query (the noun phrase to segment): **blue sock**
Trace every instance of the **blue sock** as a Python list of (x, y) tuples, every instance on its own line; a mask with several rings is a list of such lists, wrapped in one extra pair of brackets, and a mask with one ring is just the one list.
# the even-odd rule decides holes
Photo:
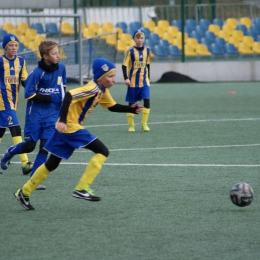
[(44, 163), (46, 162), (48, 154), (38, 153), (34, 162), (32, 170), (30, 174), (30, 178), (32, 176), (39, 166), (40, 166)]
[(22, 142), (14, 146), (12, 146), (8, 149), (8, 153), (11, 155), (15, 155), (24, 153), (22, 150), (22, 145), (26, 142)]

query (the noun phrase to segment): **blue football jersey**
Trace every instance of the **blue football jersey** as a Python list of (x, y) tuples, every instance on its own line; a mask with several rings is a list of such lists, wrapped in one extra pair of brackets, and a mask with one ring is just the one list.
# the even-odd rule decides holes
[[(59, 116), (61, 104), (64, 97), (64, 89), (67, 83), (66, 76), (66, 70), (64, 64), (59, 64), (59, 69), (52, 72), (48, 72), (39, 67), (35, 68), (28, 77), (25, 83), (25, 98), (28, 102), (27, 101), (26, 114), (26, 119), (25, 117), (26, 124), (31, 124), (43, 122), (56, 122)], [(60, 102), (56, 103), (45, 103), (35, 102), (31, 99), (38, 93), (44, 95), (58, 96), (60, 98)]]

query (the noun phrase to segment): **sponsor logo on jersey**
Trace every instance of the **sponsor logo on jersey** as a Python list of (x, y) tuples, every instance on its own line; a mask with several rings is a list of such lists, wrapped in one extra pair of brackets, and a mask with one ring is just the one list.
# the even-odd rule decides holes
[(44, 88), (40, 88), (39, 91), (40, 93), (49, 94), (56, 94), (60, 92), (59, 89), (60, 88), (46, 88), (48, 89)]
[(5, 84), (18, 84), (19, 82), (19, 77), (16, 77), (15, 75), (13, 76), (5, 76), (4, 80), (5, 82)]
[(135, 60), (134, 65), (134, 67), (135, 69), (144, 68), (146, 67), (146, 63), (144, 62), (136, 62)]

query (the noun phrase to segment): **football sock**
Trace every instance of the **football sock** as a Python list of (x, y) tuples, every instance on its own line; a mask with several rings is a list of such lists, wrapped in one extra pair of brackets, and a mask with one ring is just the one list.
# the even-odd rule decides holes
[(8, 149), (8, 153), (12, 155), (14, 155), (21, 154), (22, 152), (22, 145), (25, 143), (23, 142), (19, 143), (17, 145), (10, 147), (12, 149)]
[(32, 170), (30, 174), (30, 177), (33, 176), (34, 173), (38, 167), (46, 162), (48, 155), (49, 154), (44, 154), (39, 152), (36, 157), (34, 162)]
[(24, 195), (30, 196), (31, 193), (45, 180), (50, 172), (46, 167), (45, 164), (42, 164), (35, 172), (34, 174), (27, 182), (22, 188), (22, 191)]
[(2, 139), (1, 137), (0, 139), (0, 143), (1, 143)]
[(147, 123), (148, 122), (148, 118), (150, 113), (150, 108), (143, 108), (142, 113), (142, 119), (141, 123)]
[(86, 167), (85, 171), (76, 187), (77, 190), (82, 190), (90, 186), (90, 185), (94, 180), (100, 171), (102, 167), (102, 164), (106, 161), (107, 157), (101, 154), (95, 154), (91, 159), (89, 162), (88, 166)]
[[(22, 164), (22, 168), (23, 167), (27, 164), (28, 160), (28, 157), (26, 153), (22, 153), (24, 154), (19, 154), (19, 157)], [(16, 144), (22, 143), (22, 137), (20, 136), (16, 136), (12, 138), (14, 146), (15, 145), (18, 145)]]
[(130, 113), (125, 114), (127, 115), (128, 125), (129, 126), (134, 126), (134, 114)]

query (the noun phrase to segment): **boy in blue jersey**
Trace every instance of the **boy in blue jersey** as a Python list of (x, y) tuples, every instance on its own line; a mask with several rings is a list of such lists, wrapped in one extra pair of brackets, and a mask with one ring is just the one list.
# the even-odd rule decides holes
[[(124, 60), (122, 66), (123, 74), (127, 87), (128, 87), (125, 101), (131, 105), (138, 101), (143, 100), (144, 104), (144, 108), (142, 111), (141, 129), (146, 132), (149, 132), (150, 130), (147, 124), (150, 111), (150, 65), (151, 49), (144, 46), (145, 34), (142, 29), (139, 29), (134, 32), (133, 37), (135, 42), (135, 46), (129, 48), (125, 55)], [(128, 125), (128, 132), (135, 132), (134, 121), (134, 114), (130, 113), (127, 113)]]
[[(34, 69), (27, 79), (25, 85), (25, 98), (27, 102), (24, 133), (24, 142), (18, 144), (18, 145), (9, 147), (1, 160), (1, 166), (3, 170), (7, 169), (9, 161), (14, 155), (24, 153), (30, 153), (35, 149), (37, 141), (40, 140), (39, 151), (36, 157), (31, 174), (31, 177), (37, 168), (46, 161), (48, 153), (43, 147), (54, 131), (56, 122), (59, 116), (62, 101), (64, 97), (66, 84), (66, 74), (65, 65), (58, 63), (59, 59), (59, 53), (58, 44), (53, 41), (47, 40), (41, 42), (39, 46), (39, 51), (42, 58), (38, 63), (38, 67)], [(45, 186), (41, 185), (36, 189), (45, 189)]]
[[(26, 68), (26, 63), (23, 57), (17, 56), (19, 45), (19, 40), (15, 35), (11, 34), (6, 34), (3, 39), (2, 46), (5, 51), (4, 55), (0, 56), (0, 143), (5, 133), (7, 127), (9, 128), (12, 138), (13, 143), (14, 145), (18, 144), (22, 142), (21, 131), (20, 123), (19, 122), (16, 111), (18, 103), (20, 84), (24, 85), (24, 81), (26, 80), (28, 76)], [(27, 153), (22, 153), (19, 155), (22, 166), (22, 171), (24, 175), (29, 174), (32, 169), (32, 163), (28, 161)]]
[(120, 105), (116, 103), (110, 94), (109, 89), (115, 82), (116, 69), (114, 64), (104, 58), (98, 58), (93, 63), (93, 69), (94, 79), (84, 86), (66, 92), (61, 109), (61, 114), (56, 126), (55, 132), (47, 142), (44, 147), (50, 154), (48, 160), (38, 168), (34, 174), (26, 184), (14, 194), (17, 199), (26, 210), (33, 210), (34, 208), (30, 203), (30, 195), (47, 177), (50, 172), (55, 170), (63, 159), (68, 159), (73, 153), (75, 149), (82, 148), (93, 151), (95, 154), (89, 162), (83, 174), (72, 195), (73, 197), (90, 201), (99, 201), (101, 197), (95, 196), (90, 186), (100, 171), (109, 154), (108, 148), (93, 134), (82, 126), (85, 119), (98, 103), (105, 109), (115, 112), (121, 112), (139, 114), (144, 108), (136, 103), (131, 106)]

